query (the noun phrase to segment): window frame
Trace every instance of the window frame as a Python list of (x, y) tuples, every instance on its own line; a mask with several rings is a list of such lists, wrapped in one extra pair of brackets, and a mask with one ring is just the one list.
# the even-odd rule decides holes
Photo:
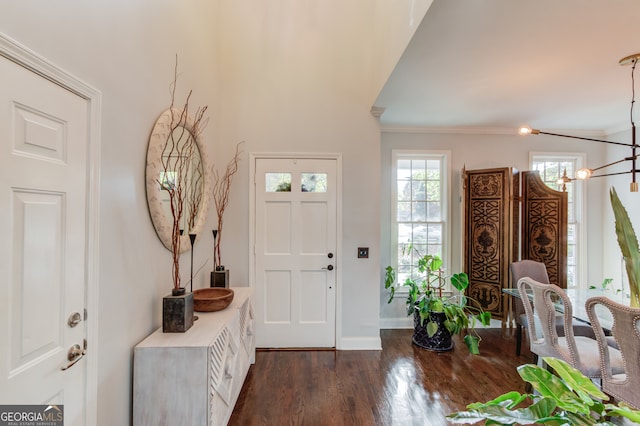
[[(575, 236), (577, 240), (576, 245), (576, 271), (574, 288), (585, 288), (589, 286), (586, 281), (587, 277), (587, 236), (585, 231), (585, 227), (587, 213), (586, 206), (586, 189), (582, 181), (574, 181), (567, 183), (567, 185), (574, 185), (573, 192), (575, 199), (573, 200), (574, 210)], [(575, 161), (575, 172), (586, 164), (586, 154), (581, 152), (529, 152), (529, 168), (534, 171), (534, 162), (551, 161), (559, 162), (564, 161)], [(573, 176), (568, 177), (573, 178)]]
[[(451, 176), (451, 151), (447, 150), (415, 150), (393, 149), (391, 152), (391, 195), (390, 206), (391, 210), (390, 215), (390, 264), (397, 272), (398, 268), (398, 224), (397, 217), (398, 209), (397, 205), (398, 199), (398, 169), (397, 164), (399, 160), (438, 160), (440, 163), (440, 190), (442, 234), (442, 247), (441, 254), (443, 262), (443, 267), (445, 271), (450, 271), (451, 265), (450, 255), (451, 251), (450, 237), (451, 233), (451, 211), (450, 198)], [(395, 292), (405, 293), (409, 291), (404, 286), (400, 286)]]

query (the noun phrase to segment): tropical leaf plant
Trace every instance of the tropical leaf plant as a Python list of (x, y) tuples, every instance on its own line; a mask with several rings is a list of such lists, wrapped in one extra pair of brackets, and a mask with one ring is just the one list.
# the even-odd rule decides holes
[(472, 403), (467, 406), (467, 410), (447, 415), (448, 420), (453, 423), (463, 424), (476, 423), (484, 420), (486, 425), (521, 425), (538, 424), (561, 425), (614, 425), (608, 420), (612, 417), (623, 417), (640, 424), (640, 412), (622, 403), (616, 405), (605, 402), (609, 399), (590, 379), (561, 359), (544, 356), (543, 361), (553, 369), (554, 373), (536, 365), (526, 364), (518, 367), (518, 373), (524, 381), (530, 383), (536, 394), (521, 394), (516, 391), (510, 391), (490, 401)]
[(631, 299), (629, 304), (633, 307), (640, 307), (640, 250), (637, 237), (627, 211), (618, 196), (613, 186), (610, 191), (610, 197), (615, 219), (615, 226), (617, 238), (625, 263), (630, 289), (630, 293)]
[[(467, 273), (457, 273), (447, 277), (442, 269), (443, 261), (438, 255), (420, 255), (417, 265), (419, 278), (407, 278), (403, 284), (396, 283), (396, 270), (388, 265), (385, 270), (385, 287), (389, 293), (388, 303), (392, 302), (396, 294), (396, 289), (401, 286), (408, 287), (406, 304), (408, 317), (417, 312), (420, 316), (420, 324), (426, 328), (430, 338), (438, 331), (438, 324), (430, 319), (430, 312), (442, 312), (446, 314), (445, 326), (452, 335), (459, 334), (466, 330), (468, 331), (463, 340), (471, 354), (479, 354), (479, 346), (480, 338), (475, 328), (477, 321), (486, 326), (490, 325), (491, 314), (483, 310), (477, 302), (468, 303), (471, 299), (464, 294), (469, 284), (469, 279)], [(448, 279), (452, 285), (459, 293), (451, 295), (445, 295), (445, 284)], [(412, 251), (418, 251), (410, 244), (405, 250)]]

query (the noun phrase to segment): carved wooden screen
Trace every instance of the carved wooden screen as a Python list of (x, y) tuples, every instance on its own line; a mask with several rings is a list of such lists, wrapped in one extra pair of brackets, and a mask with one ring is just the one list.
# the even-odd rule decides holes
[(514, 200), (514, 191), (517, 191), (519, 181), (517, 171), (512, 168), (495, 168), (497, 169), (464, 170), (465, 216), (465, 271), (469, 276), (470, 283), (467, 294), (480, 303), (482, 307), (496, 318), (505, 318), (508, 312), (507, 299), (502, 292), (503, 286), (508, 286), (509, 272), (509, 264), (515, 260), (517, 243), (517, 204)]
[(523, 212), (521, 258), (534, 260), (544, 263), (551, 283), (556, 284), (562, 288), (566, 288), (567, 284), (566, 266), (567, 258), (567, 234), (568, 230), (567, 215), (568, 194), (551, 189), (541, 180), (537, 171), (522, 172), (523, 187), (522, 192), (522, 204)]

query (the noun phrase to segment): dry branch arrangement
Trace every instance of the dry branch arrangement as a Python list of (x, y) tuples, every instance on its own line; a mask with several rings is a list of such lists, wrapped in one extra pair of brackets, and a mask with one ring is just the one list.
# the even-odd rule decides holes
[(172, 221), (172, 231), (171, 250), (173, 258), (172, 269), (173, 287), (175, 291), (181, 288), (180, 281), (179, 264), (181, 236), (184, 231), (182, 219), (186, 217), (187, 232), (192, 228), (203, 196), (202, 190), (204, 177), (201, 167), (193, 167), (192, 162), (196, 159), (200, 161), (196, 139), (209, 121), (204, 116), (207, 106), (197, 108), (195, 112), (193, 122), (189, 123), (189, 102), (192, 92), (190, 90), (182, 109), (174, 108), (175, 102), (175, 93), (177, 82), (177, 58), (173, 82), (171, 86), (171, 104), (169, 109), (171, 113), (170, 128), (163, 148), (161, 157), (163, 173), (160, 184), (163, 190), (168, 191)]
[(220, 247), (223, 225), (223, 216), (229, 201), (230, 187), (234, 176), (238, 169), (238, 164), (240, 160), (241, 150), (241, 144), (244, 142), (239, 142), (236, 146), (234, 155), (228, 163), (224, 172), (221, 176), (214, 166), (213, 173), (213, 197), (217, 215), (217, 229), (213, 231), (214, 237), (214, 250), (213, 255), (214, 267), (214, 271), (225, 269), (221, 262)]

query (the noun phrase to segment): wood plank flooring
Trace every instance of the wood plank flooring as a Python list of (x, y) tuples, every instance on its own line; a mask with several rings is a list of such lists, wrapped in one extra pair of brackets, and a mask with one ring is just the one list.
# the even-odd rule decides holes
[(516, 367), (532, 361), (526, 340), (520, 357), (515, 357), (515, 342), (513, 329), (479, 329), (481, 337), (481, 356), (470, 355), (460, 338), (455, 338), (456, 347), (451, 352), (437, 353), (424, 350), (411, 344), (411, 330), (381, 330), (383, 351), (257, 351), (256, 363), (250, 370), (228, 425), (255, 425), (307, 425), (311, 426), (346, 425), (446, 425), (445, 415), (463, 409), (471, 402), (488, 400), (510, 390), (524, 391), (524, 383), (517, 374)]

